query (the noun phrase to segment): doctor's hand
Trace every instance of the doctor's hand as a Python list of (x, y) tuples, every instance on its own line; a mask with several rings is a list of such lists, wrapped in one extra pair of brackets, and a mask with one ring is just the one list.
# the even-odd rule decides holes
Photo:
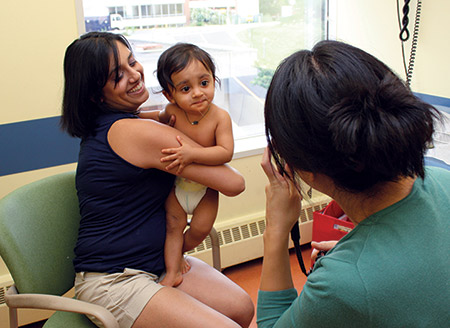
[(268, 178), (269, 182), (265, 189), (266, 195), (266, 231), (279, 236), (288, 237), (291, 230), (294, 224), (298, 219), (300, 214), (302, 197), (291, 179), (288, 177), (281, 175), (271, 161), (270, 149), (266, 148), (262, 158), (261, 165), (265, 173)]

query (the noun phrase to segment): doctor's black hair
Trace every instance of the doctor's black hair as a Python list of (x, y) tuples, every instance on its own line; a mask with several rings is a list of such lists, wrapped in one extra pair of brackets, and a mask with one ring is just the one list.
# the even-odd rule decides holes
[(424, 154), (434, 132), (434, 120), (440, 118), (440, 113), (432, 106), (424, 102), (414, 95), (406, 84), (378, 59), (360, 49), (338, 41), (321, 41), (311, 50), (298, 51), (285, 59), (277, 68), (268, 90), (265, 105), (266, 134), (270, 150), (274, 156), (279, 170), (284, 173), (283, 160), (291, 169), (324, 174), (332, 179), (337, 187), (354, 193), (368, 191), (380, 182), (396, 181), (403, 177), (424, 177)]

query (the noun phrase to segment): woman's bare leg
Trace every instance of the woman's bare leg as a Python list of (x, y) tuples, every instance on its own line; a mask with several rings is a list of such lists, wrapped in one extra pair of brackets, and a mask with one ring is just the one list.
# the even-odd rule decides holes
[(176, 288), (167, 287), (160, 290), (148, 303), (134, 324), (132, 328), (157, 328), (161, 327), (180, 328), (187, 328), (218, 327), (229, 328), (248, 327), (253, 317), (254, 309), (251, 299), (244, 291), (225, 276), (205, 263), (195, 258), (187, 257), (192, 268), (184, 276), (183, 282)]
[(172, 287), (166, 287), (157, 292), (148, 303), (135, 322), (132, 328), (155, 328), (164, 327), (177, 328), (212, 327), (215, 325), (226, 328), (235, 328), (240, 327), (235, 322), (184, 293)]
[(254, 314), (254, 306), (250, 297), (243, 289), (220, 272), (204, 262), (194, 257), (186, 257), (192, 268), (187, 273), (183, 275), (183, 283), (176, 288), (181, 290), (236, 322), (242, 327), (249, 327)]

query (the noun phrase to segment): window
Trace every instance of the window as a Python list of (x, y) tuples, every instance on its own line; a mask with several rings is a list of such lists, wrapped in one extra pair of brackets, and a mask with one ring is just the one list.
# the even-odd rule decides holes
[(131, 9), (131, 14), (128, 16), (131, 16), (131, 18), (140, 18), (139, 11), (139, 6), (132, 6)]
[(184, 4), (176, 4), (176, 14), (178, 15), (182, 15), (184, 14), (183, 5)]
[(169, 15), (169, 6), (167, 4), (163, 4), (162, 7), (162, 14), (165, 18), (166, 17)]
[(169, 7), (169, 14), (172, 16), (176, 14), (176, 4), (170, 4)]
[(236, 141), (264, 135), (263, 107), (266, 91), (274, 71), (282, 59), (295, 51), (306, 48), (310, 48), (317, 42), (327, 37), (328, 0), (159, 0), (77, 0), (82, 2), (86, 19), (92, 20), (92, 8), (108, 8), (110, 14), (120, 14), (120, 26), (103, 27), (103, 29), (119, 29), (132, 43), (137, 58), (144, 66), (146, 73), (146, 84), (153, 92), (145, 105), (156, 108), (162, 107), (166, 102), (164, 97), (156, 92), (159, 88), (156, 78), (153, 74), (160, 53), (176, 42), (188, 42), (196, 44), (210, 53), (217, 64), (217, 74), (222, 82), (216, 92), (215, 103), (229, 112), (234, 124), (234, 133)]
[(141, 13), (143, 18), (147, 17), (151, 17), (151, 6), (147, 5), (141, 5)]
[[(111, 14), (118, 14), (122, 16), (122, 17), (126, 16), (124, 14), (124, 7), (122, 6), (111, 6), (113, 7), (108, 7), (110, 15)], [(86, 18), (86, 14), (85, 12), (85, 16)]]

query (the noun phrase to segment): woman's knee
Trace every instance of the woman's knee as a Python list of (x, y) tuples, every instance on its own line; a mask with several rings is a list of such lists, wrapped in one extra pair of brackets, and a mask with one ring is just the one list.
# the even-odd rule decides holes
[(243, 327), (248, 327), (252, 321), (255, 311), (255, 307), (249, 295), (242, 289), (242, 292), (235, 294), (235, 299), (232, 304), (233, 304), (234, 308), (233, 310), (234, 314), (232, 319), (236, 322)]
[(191, 269), (194, 272), (199, 270), (202, 274), (209, 273), (209, 277), (215, 276), (218, 282), (220, 280), (224, 290), (220, 296), (221, 302), (225, 306), (222, 309), (223, 313), (237, 323), (242, 327), (249, 327), (255, 312), (255, 307), (251, 298), (246, 291), (239, 286), (204, 262), (196, 258), (188, 257), (191, 265)]

